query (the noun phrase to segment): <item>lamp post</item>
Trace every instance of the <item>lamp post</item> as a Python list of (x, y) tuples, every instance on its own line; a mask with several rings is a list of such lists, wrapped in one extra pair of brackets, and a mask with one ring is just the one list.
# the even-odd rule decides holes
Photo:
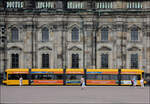
[(0, 38), (1, 38), (2, 46), (2, 48), (0, 49), (3, 53), (4, 55), (3, 60), (4, 64), (3, 71), (3, 79), (7, 78), (6, 77), (5, 74), (5, 70), (7, 66), (6, 67), (7, 63), (7, 58), (6, 60), (7, 56), (7, 44), (6, 46), (7, 42), (7, 38), (5, 34), (6, 26), (4, 24), (2, 27), (2, 34)]

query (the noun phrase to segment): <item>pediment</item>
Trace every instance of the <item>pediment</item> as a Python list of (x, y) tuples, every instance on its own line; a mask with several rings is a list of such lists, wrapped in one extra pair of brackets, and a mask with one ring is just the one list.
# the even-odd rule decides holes
[(49, 47), (45, 46), (40, 48), (38, 49), (40, 50), (53, 50)]
[(107, 47), (101, 47), (101, 48), (97, 50), (99, 51), (111, 51), (111, 49)]
[(21, 52), (22, 48), (15, 46), (11, 46), (13, 47), (8, 48), (8, 50), (20, 50)]
[(132, 47), (127, 49), (129, 50), (127, 51), (140, 51), (142, 50), (137, 47)]
[(76, 46), (74, 46), (68, 49), (70, 51), (81, 51), (82, 49)]

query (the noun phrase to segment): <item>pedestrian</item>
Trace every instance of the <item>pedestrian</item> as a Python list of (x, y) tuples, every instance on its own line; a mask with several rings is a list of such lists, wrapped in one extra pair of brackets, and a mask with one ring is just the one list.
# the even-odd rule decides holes
[(140, 81), (141, 87), (142, 88), (144, 88), (144, 79), (142, 77)]
[(20, 76), (19, 81), (20, 86), (22, 86), (23, 78), (21, 77)]
[(133, 86), (133, 82), (134, 83), (132, 79), (131, 81), (131, 86)]
[(85, 84), (85, 80), (82, 76), (81, 79), (81, 89), (84, 89), (86, 87)]
[(133, 79), (133, 86), (136, 87), (137, 83), (136, 78), (135, 76)]

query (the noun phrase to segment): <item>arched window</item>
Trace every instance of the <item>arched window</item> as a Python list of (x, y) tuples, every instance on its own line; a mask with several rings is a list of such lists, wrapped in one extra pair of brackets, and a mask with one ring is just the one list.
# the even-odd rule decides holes
[(48, 27), (47, 29), (46, 27), (42, 29), (42, 41), (48, 41), (49, 39), (49, 32)]
[(49, 54), (42, 54), (42, 68), (49, 68)]
[(72, 41), (78, 41), (79, 39), (79, 28), (78, 30), (75, 26), (72, 30)]
[(79, 54), (72, 54), (72, 68), (79, 68)]
[(102, 54), (101, 57), (101, 68), (108, 68), (108, 54)]
[(12, 68), (19, 68), (19, 54), (12, 54), (11, 57)]
[(18, 41), (19, 38), (18, 29), (15, 27), (11, 29), (12, 39), (12, 41)]
[(101, 31), (101, 40), (103, 41), (107, 41), (108, 39), (108, 29), (107, 28), (103, 28)]
[(131, 40), (136, 41), (134, 40), (138, 40), (138, 29), (136, 28), (132, 28), (131, 31)]

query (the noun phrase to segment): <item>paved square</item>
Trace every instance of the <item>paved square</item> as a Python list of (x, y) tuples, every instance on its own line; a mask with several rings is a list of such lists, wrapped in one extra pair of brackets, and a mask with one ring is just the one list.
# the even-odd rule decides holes
[(88, 86), (83, 90), (81, 90), (80, 86), (20, 86), (0, 86), (1, 88), (1, 97), (0, 99), (1, 103), (16, 103), (20, 104), (25, 103), (41, 103), (39, 104), (48, 103), (53, 103), (51, 104), (58, 103), (65, 103), (63, 104), (69, 103), (67, 104), (76, 103), (80, 103), (78, 104), (85, 103), (92, 103), (90, 104), (97, 103), (102, 103), (100, 104), (109, 103), (114, 103), (125, 104), (129, 103), (148, 104), (150, 103), (149, 96), (150, 98), (150, 87), (141, 88), (139, 87), (133, 88), (135, 87), (127, 86)]

